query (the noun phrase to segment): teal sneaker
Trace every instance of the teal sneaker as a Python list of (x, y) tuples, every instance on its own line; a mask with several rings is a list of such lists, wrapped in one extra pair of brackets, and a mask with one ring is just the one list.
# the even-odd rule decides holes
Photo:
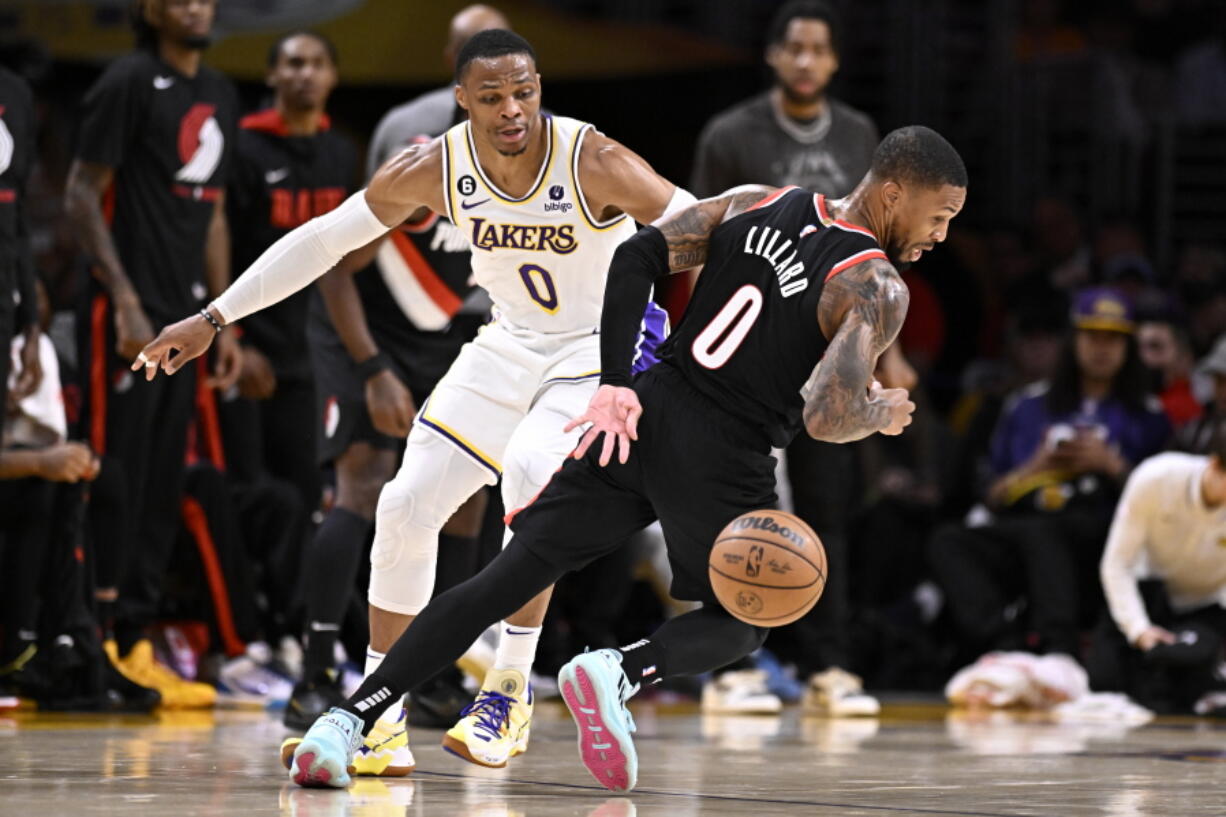
[(638, 684), (631, 685), (623, 671), (621, 653), (613, 649), (603, 649), (576, 656), (559, 671), (558, 682), (562, 695), (578, 727), (578, 744), (582, 762), (602, 786), (613, 791), (625, 792), (634, 788), (637, 778), (637, 755), (631, 735), (637, 727), (624, 703), (640, 689)]
[(292, 782), (304, 787), (327, 787), (346, 788), (351, 782), (350, 774), (353, 770), (351, 761), (356, 751), (363, 745), (362, 722), (357, 716), (335, 707), (317, 719), (294, 749), (289, 772)]

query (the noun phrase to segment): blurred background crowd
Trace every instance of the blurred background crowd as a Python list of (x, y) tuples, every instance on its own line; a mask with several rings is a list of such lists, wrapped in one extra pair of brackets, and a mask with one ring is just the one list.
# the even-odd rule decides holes
[[(832, 574), (821, 604), (804, 620), (774, 633), (754, 662), (656, 694), (698, 697), (708, 712), (769, 712), (792, 700), (829, 715), (874, 715), (880, 691), (940, 691), (957, 670), (996, 650), (1069, 658), (1097, 691), (1122, 691), (1156, 712), (1223, 712), (1222, 638), (1226, 633), (1226, 490), (1226, 163), (1226, 14), (1216, 0), (871, 0), (787, 3), (744, 0), (515, 0), (494, 9), (538, 50), (545, 109), (591, 121), (700, 198), (741, 183), (797, 184), (837, 198), (864, 174), (878, 135), (905, 124), (931, 125), (959, 148), (971, 176), (967, 204), (944, 242), (904, 273), (912, 301), (893, 364), (920, 407), (907, 434), (837, 447), (800, 439), (780, 455), (781, 495), (825, 542)], [(111, 179), (82, 175), (92, 165), (121, 170), (137, 149), (108, 154), (97, 137), (105, 67), (133, 47), (127, 3), (11, 3), (0, 14), (2, 80), (0, 207), (6, 220), (0, 341), (12, 346), (0, 471), (0, 691), (50, 709), (133, 710), (230, 702), (285, 703), (294, 684), (322, 673), (342, 687), (366, 649), (365, 575), (358, 575), (337, 636), (304, 653), (306, 561), (323, 522), (338, 508), (368, 522), (388, 463), (323, 450), (337, 423), (313, 386), (326, 359), (308, 344), (305, 323), (336, 318), (311, 292), (283, 322), (243, 328), (234, 357), (175, 377), (189, 384), (173, 411), (125, 401), (146, 386), (101, 360), (181, 314), (158, 313), (148, 292), (117, 289), (90, 233)], [(223, 185), (233, 276), (283, 231), (339, 203), (389, 151), (370, 144), (378, 123), (396, 105), (448, 86), (449, 64), (475, 13), (458, 2), (220, 0), (205, 63), (235, 82)], [(658, 537), (649, 530), (634, 546), (560, 583), (536, 666), (540, 686), (575, 651), (632, 642), (677, 608), (666, 596)], [(459, 537), (471, 541), (462, 571), (491, 558), (501, 544), (501, 508), (493, 489)], [(466, 699), (459, 670), (416, 695), (417, 722), (447, 725)], [(419, 310), (401, 309), (424, 348), (484, 307), (469, 297), (436, 326)], [(165, 226), (155, 216), (139, 226), (111, 224), (123, 267)], [(375, 263), (353, 276), (372, 325), (390, 304)], [(374, 428), (386, 433), (405, 406), (367, 382)], [(334, 179), (289, 189), (280, 168), (325, 168)], [(689, 290), (674, 284), (660, 296), (677, 321)], [(206, 223), (191, 263), (214, 268)], [(440, 229), (421, 249), (463, 254)], [(991, 701), (991, 672), (970, 699)], [(435, 136), (456, 117), (444, 94), (441, 122)], [(426, 398), (406, 381), (412, 406)]]

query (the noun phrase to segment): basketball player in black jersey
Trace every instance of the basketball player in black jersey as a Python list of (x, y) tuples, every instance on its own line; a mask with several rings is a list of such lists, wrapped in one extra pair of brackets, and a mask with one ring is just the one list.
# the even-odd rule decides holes
[[(672, 594), (703, 605), (666, 623), (649, 638), (620, 650), (604, 649), (578, 656), (564, 667), (558, 679), (579, 726), (581, 757), (605, 788), (629, 791), (638, 775), (627, 700), (644, 682), (719, 668), (761, 646), (768, 632), (730, 616), (715, 600), (707, 575), (708, 555), (719, 530), (738, 514), (776, 504), (772, 445), (784, 445), (802, 426), (810, 436), (834, 442), (849, 442), (875, 433), (900, 434), (915, 408), (904, 389), (883, 389), (872, 378), (875, 363), (900, 330), (910, 297), (894, 265), (914, 262), (946, 236), (950, 221), (964, 205), (967, 181), (964, 165), (952, 145), (931, 129), (910, 126), (890, 133), (876, 149), (870, 171), (850, 195), (836, 202), (797, 188), (744, 187), (697, 203), (644, 229), (619, 247), (611, 265), (601, 321), (602, 385), (575, 426), (591, 424), (579, 446), (537, 499), (512, 517), (513, 539), (485, 571), (430, 601), (350, 700), (318, 720), (295, 751), (292, 776), (305, 785), (346, 785), (346, 766), (381, 711), (380, 703), (402, 693), (457, 657), (488, 624), (512, 612), (561, 575), (593, 561), (657, 518), (662, 524), (674, 573)], [(657, 277), (704, 264), (689, 307), (656, 366), (630, 380), (633, 346), (640, 317)]]
[[(121, 362), (139, 351), (172, 316), (198, 311), (205, 296), (221, 292), (229, 282), (229, 236), (224, 197), (238, 109), (237, 94), (228, 79), (202, 62), (216, 11), (216, 0), (135, 0), (132, 6), (138, 49), (110, 64), (85, 96), (66, 191), (66, 210), (91, 265), (90, 293), (77, 325), (91, 362), (83, 364), (86, 424), (93, 450), (106, 456), (101, 477), (126, 481), (128, 524), (114, 524), (99, 532), (109, 551), (130, 549), (119, 562), (119, 596), (114, 602), (115, 642), (106, 643), (111, 657), (130, 679), (160, 691), (165, 705), (191, 707), (212, 706), (216, 690), (205, 684), (182, 682), (156, 661), (145, 630), (158, 611), (167, 567), (178, 529), (189, 421), (193, 418), (197, 385), (194, 376), (158, 385), (133, 378)], [(212, 372), (213, 384), (224, 390), (237, 379), (239, 351), (233, 329), (221, 334)]]

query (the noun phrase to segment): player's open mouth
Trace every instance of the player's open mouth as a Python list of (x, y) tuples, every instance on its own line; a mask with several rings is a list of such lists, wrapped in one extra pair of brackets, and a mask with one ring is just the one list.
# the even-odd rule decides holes
[(526, 132), (526, 129), (521, 127), (497, 131), (499, 139), (505, 142), (512, 143), (520, 140)]

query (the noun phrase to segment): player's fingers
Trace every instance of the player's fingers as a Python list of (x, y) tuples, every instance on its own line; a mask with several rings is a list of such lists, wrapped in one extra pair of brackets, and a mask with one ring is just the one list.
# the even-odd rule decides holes
[(602, 467), (607, 466), (612, 456), (614, 447), (616, 443), (616, 436), (611, 432), (606, 431), (603, 435), (603, 439), (601, 453), (599, 459), (599, 463)]
[(588, 414), (586, 413), (569, 421), (563, 428), (563, 432), (567, 433), (591, 421), (590, 420)]
[[(573, 451), (572, 456), (575, 459), (581, 459), (587, 452), (595, 438), (596, 433), (595, 429), (589, 429), (582, 437), (579, 443)], [(577, 425), (577, 422), (571, 425)]]
[(641, 405), (637, 405), (630, 408), (626, 418), (626, 428), (628, 436), (632, 440), (637, 440), (637, 423), (642, 414), (642, 409)]
[(625, 432), (618, 434), (618, 456), (619, 462), (623, 465), (627, 463), (630, 452), (630, 438)]

